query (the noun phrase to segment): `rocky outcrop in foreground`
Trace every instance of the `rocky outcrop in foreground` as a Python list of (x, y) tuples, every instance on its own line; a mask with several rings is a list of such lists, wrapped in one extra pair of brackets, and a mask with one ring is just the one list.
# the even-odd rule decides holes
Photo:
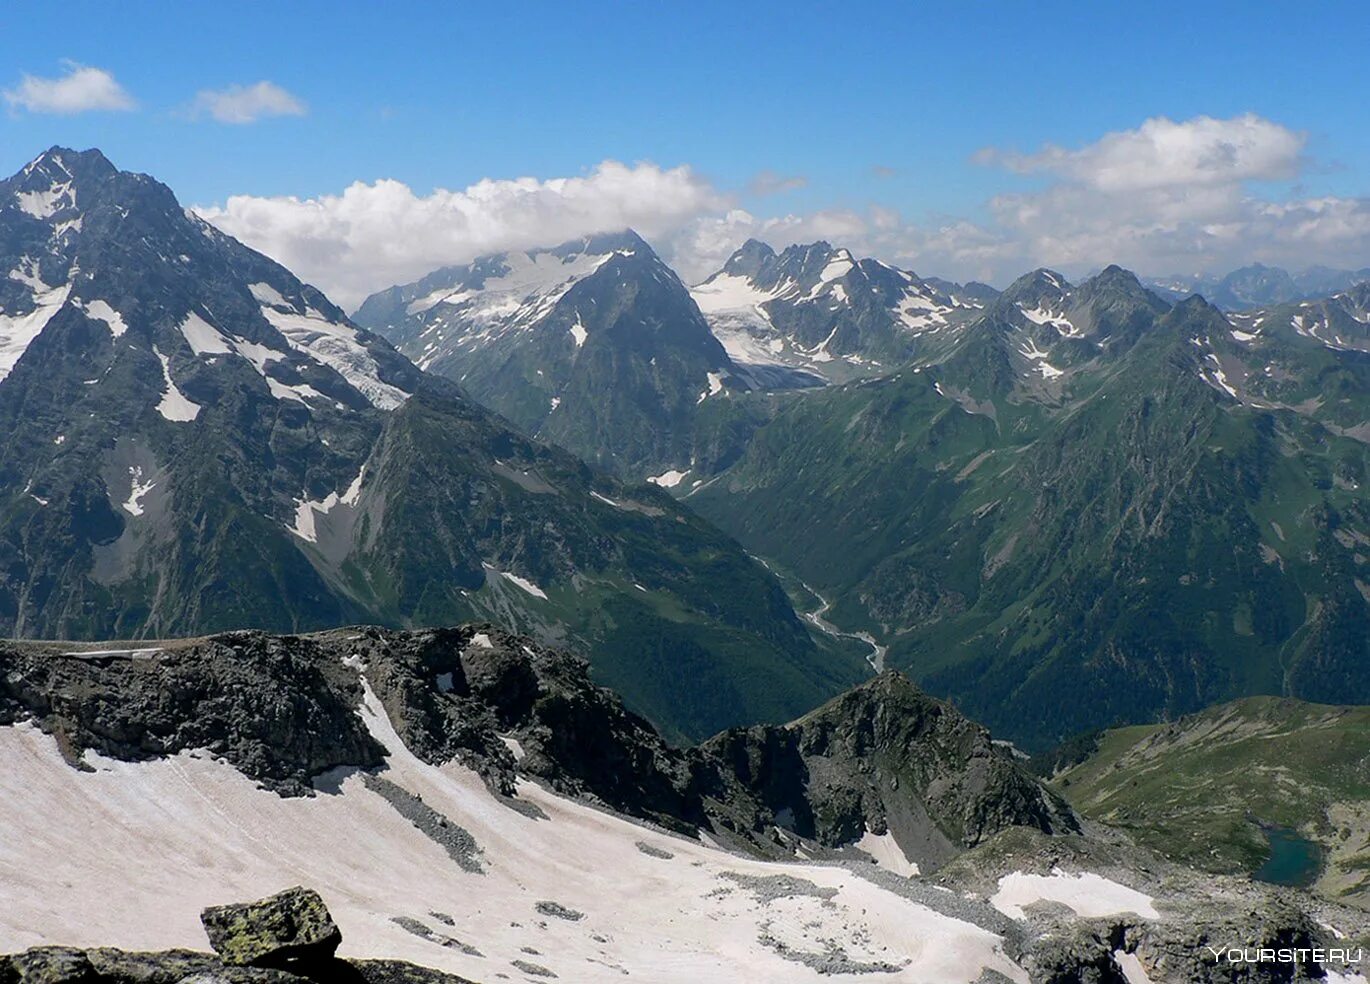
[(85, 950), (59, 946), (37, 947), (16, 955), (0, 956), (0, 984), (300, 984), (472, 984), (465, 979), (398, 961), (337, 959), (333, 954), (343, 938), (319, 895), (306, 889), (294, 888), (262, 901), (208, 908), (201, 915), (215, 954), (183, 950), (135, 953), (108, 948)]
[(732, 847), (772, 856), (790, 855), (798, 839), (832, 849), (887, 831), (925, 871), (1008, 827), (1027, 826), (1050, 834), (1078, 829), (1070, 809), (974, 723), (889, 671), (788, 725), (731, 729), (692, 749), (673, 747), (612, 693), (591, 683), (586, 661), (484, 625), (411, 632), (356, 627), (297, 637), (241, 632), (125, 650), (40, 643), (0, 643), (0, 725), (29, 719), (56, 738), (73, 766), (81, 768), (86, 750), (129, 761), (204, 748), (281, 795), (311, 795), (314, 777), (337, 766), (380, 769), (385, 755), (357, 712), (366, 685), (373, 690), (408, 749), (434, 765), (460, 758), (514, 807), (518, 776), (680, 832), (709, 831)]

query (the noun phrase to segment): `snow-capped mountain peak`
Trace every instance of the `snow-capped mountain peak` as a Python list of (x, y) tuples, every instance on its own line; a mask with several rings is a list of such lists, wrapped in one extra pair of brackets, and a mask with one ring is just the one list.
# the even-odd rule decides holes
[(779, 254), (762, 242), (750, 239), (713, 275), (692, 289), (692, 295), (734, 361), (752, 368), (785, 366), (803, 367), (835, 379), (872, 372), (910, 357), (918, 346), (917, 336), (961, 323), (981, 305), (979, 301), (962, 300), (955, 292), (875, 259), (858, 259), (851, 251), (822, 241), (789, 246)]
[(739, 370), (717, 339), (679, 278), (635, 232), (625, 231), (582, 238), (556, 246), (484, 256), (466, 265), (441, 269), (412, 284), (393, 287), (370, 297), (357, 311), (357, 320), (384, 334), (424, 369), (453, 379), (526, 430), (577, 451), (590, 460), (641, 478), (667, 468), (688, 467), (693, 456), (691, 420), (731, 390), (753, 387), (757, 380)]
[(122, 344), (96, 356), (108, 370), (131, 349), (146, 359), (161, 359), (168, 393), (180, 386), (193, 358), (223, 368), (247, 362), (269, 396), (302, 404), (398, 406), (412, 390), (417, 372), (381, 340), (358, 330), (332, 303), (275, 263), (245, 247), (181, 208), (169, 190), (147, 176), (118, 171), (100, 152), (52, 148), (0, 185), (0, 360), (0, 380), (12, 372), (30, 347), (59, 316), (98, 324)]

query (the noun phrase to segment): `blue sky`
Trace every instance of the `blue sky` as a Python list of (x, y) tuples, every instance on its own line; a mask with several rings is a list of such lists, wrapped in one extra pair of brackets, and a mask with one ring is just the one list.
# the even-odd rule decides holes
[[(973, 162), (983, 148), (1032, 153), (1047, 144), (1075, 150), (1160, 116), (1176, 121), (1253, 115), (1300, 135), (1298, 173), (1247, 173), (1241, 192), (1273, 203), (1328, 197), (1359, 201), (1370, 191), (1370, 129), (1363, 49), (1370, 18), (1363, 5), (1040, 3), (543, 3), (454, 5), (433, 3), (115, 4), (69, 0), (57, 18), (49, 4), (10, 2), (0, 14), (0, 86), (13, 93), (24, 75), (58, 79), (72, 62), (109, 72), (138, 108), (57, 115), (14, 104), (0, 120), (0, 170), (10, 173), (50, 143), (100, 147), (121, 167), (153, 173), (189, 204), (218, 205), (231, 196), (336, 196), (352, 182), (395, 178), (420, 196), (493, 178), (583, 176), (605, 159), (688, 169), (765, 229), (769, 219), (888, 209), (919, 234), (959, 219), (996, 232), (995, 196), (1042, 194), (1063, 179), (1054, 171)], [(234, 125), (192, 112), (198, 92), (266, 80), (296, 99), (307, 112)], [(956, 253), (886, 236), (886, 250), (956, 265)], [(763, 197), (747, 189), (763, 171), (803, 184)], [(1224, 253), (1195, 257), (1195, 265), (1236, 258)], [(1030, 244), (1004, 263), (1033, 261)]]

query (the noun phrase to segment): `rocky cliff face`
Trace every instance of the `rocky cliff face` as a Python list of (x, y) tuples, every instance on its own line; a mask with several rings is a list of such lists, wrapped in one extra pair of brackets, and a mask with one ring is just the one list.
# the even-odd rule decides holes
[(781, 857), (800, 843), (835, 849), (887, 832), (914, 863), (933, 867), (1000, 830), (1023, 824), (1048, 833), (1076, 829), (1070, 810), (976, 726), (944, 703), (926, 697), (898, 673), (886, 673), (789, 725), (732, 729), (694, 748), (674, 748), (612, 693), (591, 683), (586, 662), (485, 625), (411, 633), (358, 627), (299, 637), (243, 632), (131, 649), (0, 642), (0, 724), (30, 719), (56, 738), (74, 765), (88, 748), (113, 759), (138, 760), (203, 748), (284, 795), (309, 794), (312, 776), (340, 766), (380, 768), (384, 755), (356, 712), (366, 684), (375, 692), (408, 749), (432, 765), (458, 759), (478, 770), (494, 792), (510, 798), (520, 776), (682, 832), (708, 831), (746, 850)]
[(1077, 823), (1063, 802), (1044, 792), (1003, 748), (993, 744), (987, 731), (949, 706), (922, 693), (902, 674), (888, 670), (874, 680), (843, 695), (789, 725), (733, 729), (707, 741), (701, 748), (727, 766), (729, 775), (758, 797), (774, 817), (783, 817), (797, 834), (831, 846), (859, 840), (867, 832), (892, 835), (910, 857), (919, 857), (923, 866), (938, 864), (1010, 826), (1027, 826), (1050, 833), (1074, 830)]
[[(0, 984), (61, 981), (106, 984), (493, 981), (515, 973), (607, 982), (631, 975), (683, 983), (700, 979), (701, 958), (728, 980), (787, 980), (804, 971), (983, 984), (1006, 979), (1063, 984), (1203, 982), (1321, 980), (1345, 967), (1328, 956), (1257, 969), (1206, 956), (1202, 945), (1353, 947), (1365, 933), (1363, 913), (1300, 893), (1181, 869), (1105, 827), (1078, 822), (979, 727), (890, 672), (787, 725), (731, 730), (693, 748), (674, 748), (587, 676), (585, 662), (483, 624), (418, 633), (354, 627), (301, 637), (246, 632), (142, 646), (7, 643), (0, 647), (0, 734), (11, 770), (0, 774), (0, 821), (19, 834), (0, 896), (0, 937), (56, 943), (0, 959)], [(358, 954), (402, 958), (464, 975), (457, 979), (407, 963), (337, 959), (338, 928), (362, 927)], [(183, 917), (209, 904), (203, 920), (217, 954), (89, 949), (106, 941), (134, 948), (195, 947), (200, 928)], [(295, 883), (318, 885), (248, 905), (221, 905)], [(166, 896), (165, 912), (140, 916), (132, 899)]]

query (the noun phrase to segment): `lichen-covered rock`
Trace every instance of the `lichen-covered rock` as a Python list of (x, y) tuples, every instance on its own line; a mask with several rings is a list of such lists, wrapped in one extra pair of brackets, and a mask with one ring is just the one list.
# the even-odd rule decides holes
[(0, 955), (0, 984), (473, 984), (465, 978), (395, 960), (345, 960), (326, 957), (288, 970), (227, 964), (214, 954), (182, 950), (151, 952), (128, 952), (110, 948), (98, 948), (86, 951), (65, 947), (40, 947), (12, 956)]
[(341, 941), (341, 933), (320, 896), (312, 890), (296, 887), (260, 901), (207, 908), (201, 913), (201, 919), (212, 946), (226, 964), (265, 967), (289, 967), (331, 959)]
[(0, 959), (0, 984), (99, 984), (101, 979), (83, 951), (67, 947), (51, 946), (33, 948), (23, 953)]

